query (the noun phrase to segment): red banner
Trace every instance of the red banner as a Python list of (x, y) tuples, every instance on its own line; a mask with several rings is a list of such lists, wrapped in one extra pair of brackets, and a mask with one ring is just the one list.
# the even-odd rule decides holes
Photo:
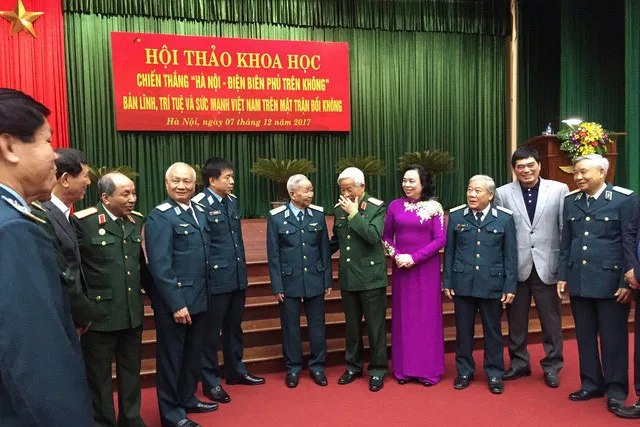
[(350, 131), (350, 105), (348, 43), (223, 38), (113, 32), (111, 36), (117, 130), (178, 131)]

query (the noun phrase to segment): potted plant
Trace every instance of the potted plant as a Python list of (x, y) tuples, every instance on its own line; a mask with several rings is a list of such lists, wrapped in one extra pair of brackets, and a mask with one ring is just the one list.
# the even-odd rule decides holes
[(271, 202), (274, 207), (280, 206), (285, 203), (288, 197), (288, 193), (286, 187), (286, 182), (292, 175), (299, 174), (307, 174), (317, 171), (309, 159), (291, 159), (283, 160), (272, 158), (268, 159), (264, 158), (259, 158), (254, 162), (250, 171), (256, 175), (265, 177), (276, 183), (277, 189), (277, 202)]
[(338, 174), (348, 167), (355, 167), (361, 170), (365, 176), (377, 176), (386, 175), (386, 171), (384, 162), (374, 156), (357, 156), (353, 157), (340, 158), (336, 170)]
[(126, 176), (131, 179), (132, 179), (140, 175), (131, 167), (129, 166), (110, 167), (104, 166), (101, 167), (89, 166), (89, 176), (92, 185), (96, 185), (99, 180), (104, 176), (109, 173), (117, 172), (122, 174)]
[(398, 166), (401, 171), (411, 164), (421, 164), (432, 177), (453, 171), (453, 165), (454, 157), (450, 156), (448, 152), (437, 149), (420, 152), (408, 152), (399, 158)]

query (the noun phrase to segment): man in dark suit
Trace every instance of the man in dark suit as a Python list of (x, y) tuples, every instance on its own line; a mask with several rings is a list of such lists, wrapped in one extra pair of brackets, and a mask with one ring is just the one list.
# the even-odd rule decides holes
[(369, 380), (369, 389), (373, 392), (380, 391), (384, 385), (384, 377), (388, 371), (388, 359), (386, 335), (386, 312), (387, 302), (386, 289), (388, 285), (387, 269), (382, 237), (386, 207), (383, 201), (370, 196), (366, 191), (364, 176), (361, 170), (351, 167), (341, 172), (338, 178), (341, 194), (338, 202), (335, 206), (335, 220), (330, 245), (331, 253), (340, 250), (339, 269), (339, 279), (345, 316), (346, 338), (346, 369), (339, 379), (338, 384), (343, 385), (350, 384), (363, 374), (364, 363), (363, 358), (362, 321), (363, 315), (366, 323), (370, 349)]
[(76, 426), (89, 427), (93, 425), (89, 394), (85, 376), (79, 340), (72, 321), (68, 302), (63, 293), (60, 276), (51, 239), (40, 226), (42, 221), (31, 213), (26, 200), (48, 191), (55, 168), (56, 155), (51, 147), (52, 130), (46, 118), (51, 112), (44, 106), (18, 90), (0, 88), (0, 248), (0, 360), (0, 426), (7, 427), (68, 426), (71, 421)]
[[(640, 303), (639, 299), (640, 293), (640, 258), (640, 202), (637, 201), (637, 207), (635, 219), (631, 224), (631, 233), (636, 236), (632, 250), (636, 251), (636, 261), (633, 269), (628, 270), (625, 276), (625, 281), (630, 287), (634, 289), (635, 309), (634, 350), (634, 387), (637, 397), (640, 397)], [(633, 419), (640, 419), (640, 399), (635, 404), (630, 406), (617, 408), (613, 411), (615, 415), (622, 418)]]
[[(574, 159), (574, 179), (579, 189), (570, 193), (565, 197), (564, 217), (560, 253), (559, 281), (557, 287), (559, 297), (563, 299), (568, 291), (575, 324), (580, 366), (581, 389), (569, 395), (569, 400), (582, 401), (607, 395), (607, 409), (612, 412), (623, 405), (628, 393), (628, 337), (627, 326), (629, 311), (630, 289), (624, 281), (625, 272), (633, 268), (636, 255), (633, 250), (635, 239), (632, 230), (631, 223), (635, 215), (636, 201), (632, 191), (605, 183), (609, 162), (600, 155), (588, 155)], [(602, 357), (598, 354), (601, 347)]]
[(221, 375), (218, 363), (218, 342), (222, 330), (224, 368), (227, 384), (259, 385), (265, 383), (264, 379), (249, 374), (242, 360), (243, 352), (243, 334), (241, 325), (246, 298), (247, 278), (246, 262), (239, 210), (237, 199), (233, 194), (233, 164), (221, 158), (214, 157), (206, 161), (202, 169), (203, 180), (207, 188), (192, 199), (210, 209), (207, 221), (210, 233), (209, 287), (208, 330), (205, 337), (202, 361), (202, 381), (204, 394), (212, 400), (221, 403), (230, 403), (230, 397), (220, 384)]
[(55, 233), (55, 242), (60, 248), (65, 261), (70, 270), (72, 280), (67, 281), (67, 291), (73, 320), (80, 334), (86, 332), (90, 323), (99, 315), (86, 296), (87, 290), (85, 277), (81, 267), (81, 258), (76, 234), (70, 222), (70, 212), (75, 202), (82, 200), (90, 181), (88, 174), (89, 170), (87, 162), (83, 152), (70, 148), (60, 148), (55, 151), (58, 155), (56, 162), (56, 182), (50, 195), (50, 199), (45, 199), (42, 203)]
[(286, 373), (285, 384), (290, 388), (297, 387), (299, 380), (299, 374), (302, 368), (302, 345), (300, 329), (300, 300), (303, 299), (308, 326), (310, 345), (309, 369), (311, 377), (316, 384), (325, 387), (328, 383), (323, 369), (327, 351), (325, 332), (324, 296), (330, 295), (332, 284), (331, 263), (328, 234), (322, 207), (311, 204), (314, 192), (312, 184), (304, 175), (298, 174), (289, 178), (287, 184), (290, 200), (289, 204), (271, 210), (267, 225), (267, 250), (272, 291), (279, 303), (283, 342), (283, 351)]
[(501, 394), (504, 390), (502, 378), (505, 372), (501, 326), (502, 304), (510, 304), (515, 296), (517, 285), (517, 249), (515, 224), (510, 210), (498, 206), (493, 208), (491, 204), (495, 191), (495, 184), (492, 178), (485, 175), (476, 175), (470, 179), (467, 190), (467, 204), (451, 209), (447, 229), (447, 240), (445, 251), (443, 287), (447, 296), (454, 301), (456, 330), (456, 360), (458, 376), (454, 379), (454, 388), (461, 390), (467, 388), (473, 379), (475, 364), (472, 356), (476, 313), (480, 312), (483, 326), (484, 344), (484, 369), (488, 379), (489, 390), (495, 394)]
[(169, 198), (152, 210), (145, 225), (145, 235), (148, 266), (154, 281), (151, 292), (157, 336), (156, 365), (156, 387), (162, 427), (196, 427), (200, 425), (186, 417), (189, 412), (210, 412), (217, 409), (217, 404), (202, 403), (195, 395), (200, 375), (200, 362), (205, 331), (208, 301), (207, 282), (209, 266), (208, 261), (210, 240), (207, 222), (208, 209), (191, 201), (196, 181), (196, 171), (186, 163), (174, 163), (167, 171), (165, 177), (166, 188)]
[[(143, 312), (141, 261), (144, 260), (141, 235), (144, 218), (142, 214), (133, 210), (137, 198), (134, 183), (125, 175), (118, 173), (108, 173), (96, 183), (100, 201), (96, 206), (74, 213), (72, 220), (82, 257), (82, 268), (86, 278), (88, 298), (105, 315), (99, 320), (94, 321), (81, 339), (88, 380), (92, 395), (95, 425), (109, 427), (145, 427), (140, 414), (141, 396), (140, 383), (141, 347)], [(112, 389), (111, 368), (114, 357), (116, 361), (116, 374), (118, 381), (118, 419), (116, 420)]]

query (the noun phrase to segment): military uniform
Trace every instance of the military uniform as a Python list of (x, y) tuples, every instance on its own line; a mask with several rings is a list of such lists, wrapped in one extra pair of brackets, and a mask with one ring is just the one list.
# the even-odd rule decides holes
[[(156, 367), (157, 371), (156, 384), (161, 421), (173, 425), (186, 418), (185, 408), (196, 405), (199, 401), (194, 395), (200, 375), (200, 361), (206, 325), (208, 260), (210, 239), (209, 230), (204, 207), (192, 202), (191, 207), (197, 218), (170, 199), (155, 207), (149, 215), (145, 227), (145, 235), (148, 266), (154, 280), (151, 296), (157, 333)], [(186, 307), (190, 313), (192, 325), (176, 324), (172, 314)]]
[[(81, 254), (82, 268), (86, 277), (88, 297), (93, 304), (105, 314), (102, 318), (93, 322), (81, 339), (88, 380), (92, 395), (94, 414), (96, 425), (105, 426), (144, 426), (140, 413), (140, 377), (142, 324), (144, 314), (141, 278), (141, 261), (144, 265), (141, 234), (144, 221), (143, 215), (134, 211), (129, 217), (113, 219), (101, 202), (95, 206), (75, 213), (71, 221), (76, 233)], [(119, 413), (117, 423), (113, 401), (111, 367), (114, 356), (116, 361), (116, 373), (118, 380)]]
[[(632, 231), (631, 223), (635, 214), (636, 200), (631, 191), (607, 184), (598, 198), (587, 205), (587, 193), (576, 191), (568, 194), (565, 200), (563, 226), (560, 253), (559, 280), (567, 282), (575, 324), (579, 352), (582, 389), (588, 392), (600, 393), (605, 392), (609, 398), (625, 400), (628, 394), (628, 341), (627, 324), (630, 306), (616, 302), (615, 292), (620, 288), (629, 288), (624, 282), (624, 273), (633, 267), (635, 255), (633, 251), (635, 237)], [(602, 351), (601, 359), (598, 350), (598, 334)]]
[(285, 298), (279, 305), (283, 340), (283, 353), (287, 373), (298, 374), (302, 368), (302, 345), (300, 329), (300, 299), (303, 298), (308, 327), (310, 343), (309, 369), (313, 373), (323, 372), (327, 350), (325, 332), (324, 291), (332, 287), (331, 263), (328, 234), (322, 206), (311, 205), (300, 212), (301, 219), (295, 216), (289, 204), (270, 211), (267, 226), (267, 249), (272, 292), (276, 294), (283, 293)]
[(0, 269), (2, 273), (0, 283), (0, 361), (0, 426), (5, 427), (59, 427), (69, 425), (71, 419), (74, 425), (85, 427), (94, 426), (79, 340), (72, 321), (68, 302), (63, 293), (60, 273), (51, 239), (41, 228), (42, 220), (34, 216), (14, 192), (0, 184)]
[(56, 260), (60, 273), (65, 294), (69, 301), (70, 308), (73, 321), (76, 327), (86, 327), (94, 320), (101, 318), (100, 311), (88, 299), (83, 290), (80, 276), (73, 273), (65, 257), (64, 252), (57, 237), (54, 226), (51, 223), (46, 210), (40, 202), (36, 201), (31, 204), (33, 208), (32, 214), (45, 221), (41, 226), (47, 233), (51, 237), (54, 248)]
[(388, 371), (386, 332), (386, 308), (387, 304), (386, 289), (388, 285), (387, 268), (384, 250), (382, 243), (382, 234), (386, 209), (385, 203), (365, 193), (359, 202), (358, 211), (352, 218), (336, 204), (333, 234), (330, 242), (331, 254), (340, 249), (339, 268), (339, 280), (346, 323), (346, 364), (349, 371), (359, 373), (363, 372), (363, 345), (361, 323), (364, 314), (369, 339), (371, 359), (368, 371), (371, 376), (383, 377)]
[(208, 208), (207, 215), (207, 223), (210, 231), (209, 292), (208, 330), (205, 337), (202, 361), (202, 375), (203, 389), (210, 389), (220, 385), (221, 374), (218, 364), (218, 343), (221, 329), (222, 333), (225, 374), (227, 380), (246, 375), (248, 371), (242, 360), (243, 354), (243, 333), (241, 325), (246, 298), (247, 278), (246, 261), (241, 226), (240, 210), (235, 196), (231, 195), (220, 199), (209, 189), (207, 189), (192, 199)]
[(476, 314), (479, 310), (482, 321), (484, 338), (484, 370), (488, 378), (501, 378), (504, 373), (504, 362), (501, 326), (502, 306), (501, 299), (503, 293), (515, 294), (517, 287), (517, 249), (515, 224), (510, 211), (500, 207), (491, 207), (483, 220), (479, 223), (472, 210), (464, 204), (450, 210), (447, 228), (447, 241), (445, 250), (443, 287), (455, 291), (454, 302), (456, 330), (456, 361), (458, 375), (468, 377), (474, 374), (475, 366), (472, 354)]

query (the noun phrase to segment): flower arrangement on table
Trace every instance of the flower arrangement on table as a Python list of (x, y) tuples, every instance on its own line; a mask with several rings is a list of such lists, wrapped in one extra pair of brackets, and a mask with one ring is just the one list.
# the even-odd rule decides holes
[(604, 129), (600, 124), (593, 122), (581, 122), (574, 127), (575, 122), (568, 120), (564, 122), (568, 124), (569, 128), (558, 132), (556, 135), (562, 142), (560, 146), (561, 150), (567, 152), (569, 157), (572, 159), (576, 157), (592, 154), (606, 155), (608, 151), (607, 144), (613, 142), (609, 135), (612, 133)]

